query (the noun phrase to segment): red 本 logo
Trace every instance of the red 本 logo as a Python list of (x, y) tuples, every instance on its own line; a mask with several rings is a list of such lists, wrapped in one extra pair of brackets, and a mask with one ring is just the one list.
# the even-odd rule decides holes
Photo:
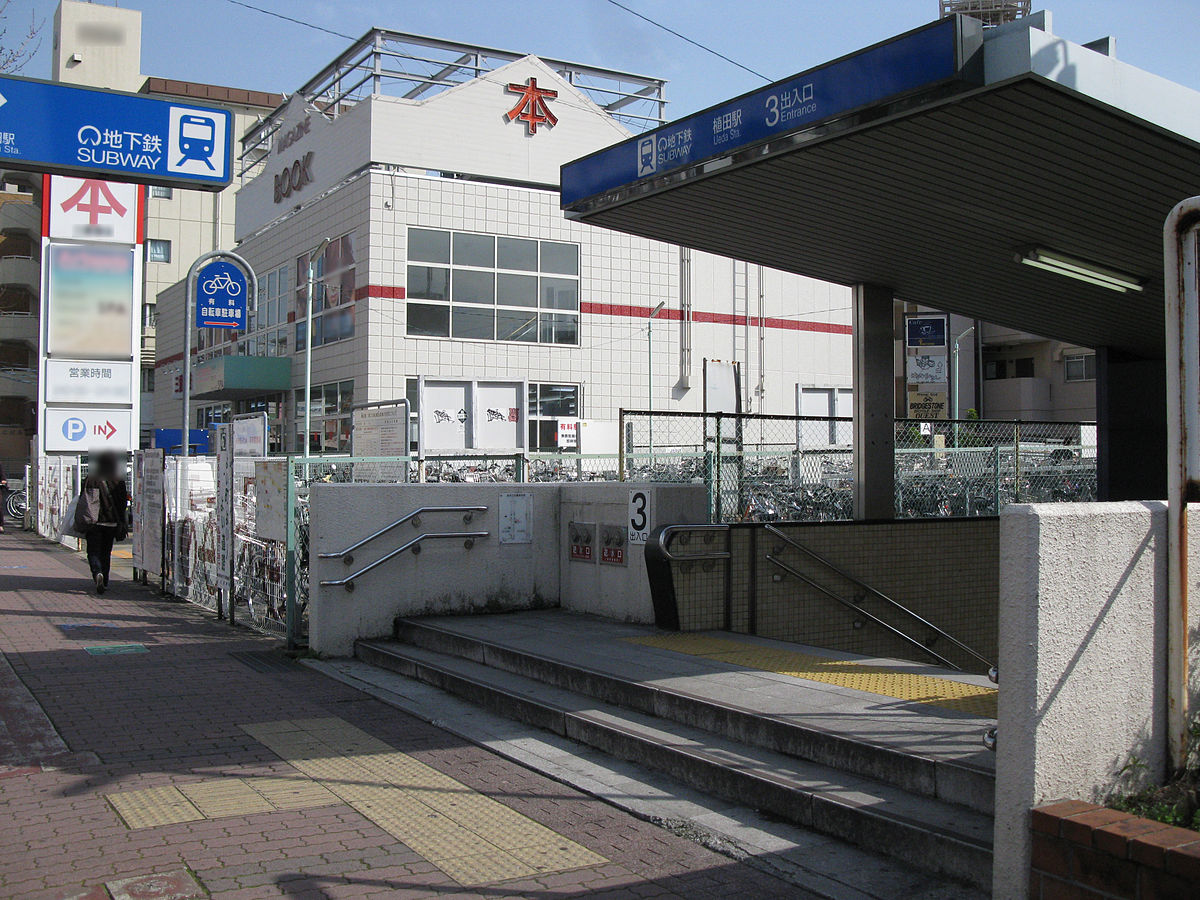
[(520, 94), (521, 98), (513, 108), (506, 115), (510, 122), (520, 119), (524, 121), (530, 135), (536, 134), (538, 125), (554, 126), (558, 121), (556, 116), (549, 110), (548, 101), (557, 98), (558, 92), (554, 90), (539, 88), (535, 77), (530, 77), (525, 85), (511, 83), (506, 87), (509, 92)]

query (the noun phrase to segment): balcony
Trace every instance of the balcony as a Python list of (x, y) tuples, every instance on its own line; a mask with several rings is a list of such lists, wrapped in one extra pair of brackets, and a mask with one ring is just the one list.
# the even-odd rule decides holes
[(142, 327), (141, 336), (141, 365), (144, 367), (154, 367), (156, 360), (156, 327), (152, 325)]
[(19, 342), (35, 350), (39, 347), (39, 320), (36, 314), (32, 312), (7, 312), (0, 310), (0, 343)]
[(36, 368), (9, 366), (0, 361), (0, 398), (20, 398), (27, 401), (36, 402), (37, 398), (37, 372)]
[(0, 255), (0, 285), (23, 288), (35, 296), (40, 293), (41, 275), (41, 268), (40, 261), (32, 256)]

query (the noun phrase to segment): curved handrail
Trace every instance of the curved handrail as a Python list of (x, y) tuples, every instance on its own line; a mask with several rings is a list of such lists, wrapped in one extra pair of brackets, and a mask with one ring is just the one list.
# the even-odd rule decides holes
[[(422, 507), (391, 523), (383, 528), (340, 551), (322, 553), (318, 554), (319, 558), (339, 558), (346, 557), (354, 551), (406, 522), (415, 519), (423, 513), (442, 512), (464, 512), (464, 524), (469, 523), (473, 512), (484, 512), (488, 510), (488, 506), (432, 506)], [(346, 558), (346, 564), (352, 564), (352, 558)]]
[(692, 531), (729, 532), (729, 526), (724, 524), (679, 524), (664, 526), (659, 533), (661, 552), (666, 559), (673, 562), (684, 561), (714, 559), (729, 559), (731, 555), (729, 551), (718, 551), (702, 554), (692, 554), (681, 556), (671, 553), (669, 546), (669, 537), (678, 531)]
[[(794, 540), (774, 526), (767, 523), (764, 529), (790, 546), (806, 554), (835, 573), (893, 607), (910, 616), (989, 668), (989, 678), (994, 681), (998, 681), (998, 675), (995, 664), (912, 610), (837, 566), (814, 551)], [(919, 642), (901, 633), (907, 640), (913, 641), (928, 653), (942, 660), (942, 658)], [(828, 591), (798, 573), (790, 572), (815, 587), (827, 593)], [(782, 568), (787, 568), (769, 555), (766, 558)], [(860, 607), (854, 606), (857, 610), (862, 611)], [(947, 663), (956, 669), (961, 668)]]
[(413, 548), (414, 553), (419, 552), (419, 545), (422, 541), (430, 539), (441, 539), (464, 538), (464, 545), (468, 550), (472, 546), (475, 538), (482, 538), (490, 536), (488, 532), (443, 532), (441, 533), (425, 533), (418, 536), (356, 572), (341, 579), (333, 580), (323, 580), (319, 582), (321, 586), (346, 586), (348, 590), (353, 590), (353, 581), (368, 572), (398, 555), (409, 548)]

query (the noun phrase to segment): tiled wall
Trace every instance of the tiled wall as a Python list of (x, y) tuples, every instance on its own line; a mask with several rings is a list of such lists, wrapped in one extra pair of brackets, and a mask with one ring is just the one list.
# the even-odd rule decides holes
[[(769, 555), (873, 615), (902, 630), (968, 671), (982, 672), (987, 668), (923, 625), (769, 533), (764, 526), (733, 526), (729, 533), (730, 560), (698, 560), (676, 563), (672, 568), (682, 630), (705, 630), (725, 627), (728, 602), (728, 627), (733, 631), (865, 655), (931, 661), (927, 654), (768, 560)], [(779, 524), (779, 530), (837, 567), (883, 593), (994, 662), (997, 652), (998, 580), (998, 519), (975, 518), (864, 523)], [(687, 547), (672, 545), (675, 555), (698, 554), (724, 549), (724, 537), (715, 536), (708, 546), (696, 535)]]

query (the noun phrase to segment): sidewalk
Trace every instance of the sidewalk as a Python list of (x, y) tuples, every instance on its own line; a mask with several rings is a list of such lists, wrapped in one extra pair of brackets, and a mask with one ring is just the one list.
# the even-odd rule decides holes
[(0, 898), (219, 898), (464, 897), (493, 898), (646, 897), (803, 897), (796, 887), (610, 807), (285, 658), (273, 640), (225, 624), (196, 608), (161, 598), (155, 590), (130, 583), (114, 559), (113, 585), (102, 597), (89, 590), (86, 564), (77, 554), (11, 528), (0, 540), (0, 828)]

